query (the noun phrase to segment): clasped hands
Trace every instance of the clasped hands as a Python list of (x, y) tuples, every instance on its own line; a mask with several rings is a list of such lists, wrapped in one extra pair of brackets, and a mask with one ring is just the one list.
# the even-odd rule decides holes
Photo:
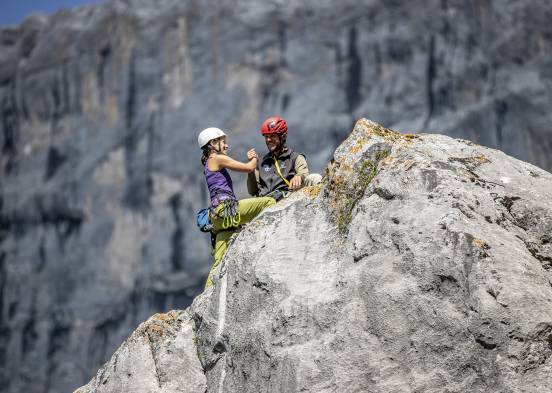
[(249, 150), (248, 149), (247, 156), (248, 160), (257, 159), (259, 158), (254, 148), (253, 148)]

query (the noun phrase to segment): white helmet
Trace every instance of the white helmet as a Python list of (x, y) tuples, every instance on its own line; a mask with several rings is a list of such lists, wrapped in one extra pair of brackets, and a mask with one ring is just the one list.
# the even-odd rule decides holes
[(198, 136), (198, 144), (199, 148), (203, 148), (206, 145), (212, 140), (219, 138), (226, 135), (221, 129), (214, 127), (210, 127), (201, 131), (199, 135)]

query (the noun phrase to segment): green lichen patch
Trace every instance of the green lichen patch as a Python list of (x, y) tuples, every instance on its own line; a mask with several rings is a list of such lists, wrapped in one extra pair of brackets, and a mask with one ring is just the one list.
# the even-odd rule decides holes
[(341, 197), (336, 207), (335, 221), (340, 232), (345, 232), (352, 220), (352, 213), (355, 206), (363, 196), (366, 189), (377, 174), (378, 162), (389, 156), (390, 152), (389, 150), (385, 149), (376, 152), (373, 159), (368, 159), (362, 162), (357, 171), (357, 175), (351, 187), (348, 187), (345, 193)]

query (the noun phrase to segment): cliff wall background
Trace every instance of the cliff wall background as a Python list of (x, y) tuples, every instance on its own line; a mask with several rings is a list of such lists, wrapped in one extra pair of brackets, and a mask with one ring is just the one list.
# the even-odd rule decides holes
[(249, 145), (264, 149), (257, 127), (267, 115), (277, 113), (288, 119), (292, 147), (307, 154), (312, 170), (321, 171), (337, 145), (347, 135), (356, 118), (364, 116), (402, 132), (440, 132), (497, 148), (549, 171), (552, 167), (552, 116), (549, 110), (552, 99), (552, 7), (548, 1), (434, 1), (430, 2), (320, 1), (229, 2), (161, 0), (157, 1), (115, 0), (94, 6), (29, 18), (22, 25), (0, 29), (0, 390), (8, 392), (67, 392), (86, 382), (131, 331), (154, 312), (186, 307), (199, 292), (209, 265), (209, 241), (194, 228), (193, 214), (207, 202), (196, 144), (197, 131), (212, 124), (230, 130), (233, 156), (241, 158)]

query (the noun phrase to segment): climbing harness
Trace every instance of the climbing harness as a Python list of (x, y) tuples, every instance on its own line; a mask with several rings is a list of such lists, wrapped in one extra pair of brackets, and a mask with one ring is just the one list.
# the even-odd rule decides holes
[[(222, 228), (225, 230), (229, 228), (239, 226), (241, 220), (241, 216), (239, 212), (239, 203), (233, 194), (231, 194), (224, 192), (218, 192), (211, 201), (210, 215), (216, 217), (223, 219)], [(222, 204), (222, 208), (218, 208), (221, 206)]]
[[(239, 201), (235, 199), (232, 195), (222, 192), (215, 194), (211, 207), (198, 210), (196, 219), (198, 228), (203, 232), (213, 232), (214, 226), (211, 218), (214, 216), (222, 219), (222, 229), (226, 230), (232, 227), (239, 227), (241, 220), (241, 215), (239, 211)], [(220, 205), (224, 206), (217, 212)]]

